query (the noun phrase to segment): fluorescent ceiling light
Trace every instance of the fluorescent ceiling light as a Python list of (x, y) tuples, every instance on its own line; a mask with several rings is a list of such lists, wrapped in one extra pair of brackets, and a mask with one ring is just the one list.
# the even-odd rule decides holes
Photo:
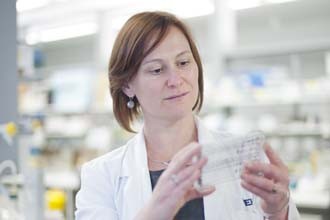
[(238, 10), (250, 8), (257, 7), (261, 5), (261, 1), (259, 0), (231, 0), (230, 2), (229, 0), (229, 5), (231, 9), (236, 10)]
[(267, 4), (286, 3), (284, 2), (298, 1), (296, 0), (229, 0), (230, 8), (234, 10), (238, 10), (250, 8), (256, 7)]
[(266, 0), (266, 3), (275, 3), (273, 4), (278, 3), (283, 3), (288, 2), (295, 1), (297, 0)]
[(204, 1), (197, 1), (185, 0), (181, 0), (179, 1), (172, 1), (169, 10), (171, 12), (182, 18), (187, 18), (203, 16), (211, 14), (214, 12), (214, 4), (209, 1), (210, 0)]
[[(154, 0), (151, 2), (144, 0), (139, 5), (135, 10), (124, 13), (120, 15), (115, 16), (112, 18), (111, 25), (115, 30), (121, 29), (124, 24), (130, 17), (136, 13), (144, 11), (150, 11), (161, 10), (173, 13), (179, 17), (185, 19), (194, 17), (205, 16), (214, 13), (215, 9), (214, 8), (214, 4), (209, 1), (211, 0), (193, 0), (195, 1), (187, 0), (179, 0), (181, 1), (173, 0), (164, 1), (162, 0)], [(189, 5), (189, 7), (186, 6)]]
[(43, 7), (49, 4), (50, 2), (50, 0), (18, 0), (16, 3), (16, 9), (19, 13), (20, 12), (26, 11)]
[(96, 23), (92, 22), (87, 22), (89, 23), (83, 23), (72, 25), (61, 26), (47, 29), (43, 29), (38, 31), (34, 30), (31, 30), (26, 36), (26, 42), (31, 45), (31, 44), (35, 44), (41, 42), (49, 42), (67, 39), (90, 35), (94, 34), (98, 31), (98, 27)]

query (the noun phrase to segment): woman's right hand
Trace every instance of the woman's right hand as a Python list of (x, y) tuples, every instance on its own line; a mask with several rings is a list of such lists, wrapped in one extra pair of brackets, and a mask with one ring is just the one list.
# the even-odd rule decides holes
[[(136, 219), (153, 219), (166, 220), (173, 219), (175, 215), (184, 204), (188, 201), (208, 195), (215, 191), (215, 187), (211, 186), (203, 187), (197, 190), (193, 185), (201, 175), (201, 170), (207, 162), (207, 158), (202, 156), (201, 155), (201, 146), (194, 141), (182, 149), (174, 156), (167, 168), (160, 177), (154, 189), (151, 199), (138, 215)], [(194, 157), (201, 158), (193, 164), (192, 162)]]

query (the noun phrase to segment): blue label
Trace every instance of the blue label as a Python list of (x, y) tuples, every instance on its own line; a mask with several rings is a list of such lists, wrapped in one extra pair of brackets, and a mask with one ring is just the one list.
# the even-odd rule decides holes
[(253, 203), (252, 199), (245, 199), (243, 200), (245, 205), (245, 206), (249, 206), (253, 205)]

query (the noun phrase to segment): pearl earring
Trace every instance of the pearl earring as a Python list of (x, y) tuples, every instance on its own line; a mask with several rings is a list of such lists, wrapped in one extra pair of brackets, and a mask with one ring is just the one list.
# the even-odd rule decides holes
[(129, 101), (127, 103), (127, 107), (130, 109), (134, 108), (135, 104), (133, 100), (133, 97), (129, 97)]

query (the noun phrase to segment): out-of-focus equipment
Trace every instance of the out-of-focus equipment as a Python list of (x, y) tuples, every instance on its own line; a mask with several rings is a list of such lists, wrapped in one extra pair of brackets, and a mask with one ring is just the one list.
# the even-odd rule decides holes
[(7, 122), (9, 123), (1, 124), (0, 125), (0, 133), (3, 138), (7, 143), (8, 145), (12, 145), (13, 139), (17, 132), (17, 128), (16, 124), (12, 122)]
[[(11, 200), (9, 194), (5, 188), (1, 183), (1, 180), (0, 183), (0, 220), (23, 220), (23, 218), (18, 212), (15, 206)], [(16, 166), (14, 162), (10, 160), (6, 160), (0, 163), (0, 180), (2, 179), (1, 178), (4, 174), (6, 170), (10, 170), (11, 174), (16, 174), (17, 172)]]
[(64, 191), (56, 189), (49, 189), (46, 193), (46, 202), (47, 206), (46, 217), (47, 220), (65, 220), (64, 213), (66, 205), (66, 195)]

